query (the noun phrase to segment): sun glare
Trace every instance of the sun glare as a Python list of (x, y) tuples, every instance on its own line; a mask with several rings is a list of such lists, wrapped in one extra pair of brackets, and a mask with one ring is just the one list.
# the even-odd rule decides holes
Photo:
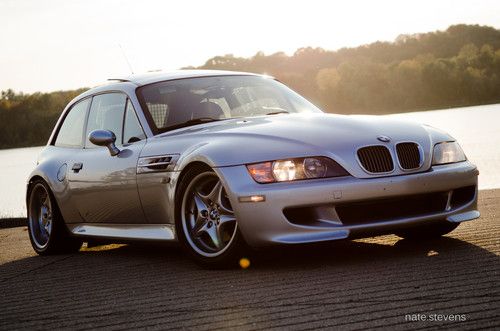
[[(227, 0), (167, 2), (161, 1), (66, 1), (58, 0), (46, 2), (26, 1), (0, 1), (0, 30), (10, 32), (0, 35), (0, 42), (5, 46), (0, 54), (0, 90), (10, 88), (27, 92), (78, 88), (84, 86), (93, 86), (113, 76), (130, 74), (130, 68), (123, 56), (121, 47), (135, 73), (159, 69), (168, 70), (201, 65), (211, 57), (228, 54), (246, 57), (252, 56), (261, 51), (268, 55), (277, 52), (292, 54), (300, 47), (320, 47), (333, 50), (343, 47), (351, 47), (379, 40), (394, 40), (400, 33), (414, 33), (445, 29), (451, 24), (464, 23), (498, 26), (499, 3), (495, 1), (482, 1), (481, 6), (465, 1), (419, 1), (409, 11), (407, 3), (399, 1), (352, 1), (346, 2), (312, 1), (231, 1)], [(494, 10), (483, 10), (487, 5)]]

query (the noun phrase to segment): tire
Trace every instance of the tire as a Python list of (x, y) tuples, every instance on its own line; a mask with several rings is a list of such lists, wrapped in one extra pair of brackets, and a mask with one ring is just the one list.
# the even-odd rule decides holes
[(29, 236), (33, 249), (40, 255), (63, 254), (76, 252), (82, 247), (82, 241), (76, 238), (71, 237), (69, 232), (61, 215), (55, 199), (48, 185), (42, 180), (36, 180), (30, 185), (27, 203), (28, 223), (28, 230)]
[(184, 250), (199, 264), (206, 268), (216, 269), (236, 266), (240, 258), (243, 257), (248, 248), (238, 228), (237, 221), (222, 183), (216, 173), (208, 167), (197, 166), (190, 169), (182, 178), (177, 189), (176, 200), (176, 230), (179, 241)]
[(399, 236), (405, 239), (428, 239), (437, 238), (442, 236), (451, 232), (458, 227), (459, 223), (453, 223), (446, 221), (442, 221), (434, 223), (422, 225), (401, 230), (396, 233)]

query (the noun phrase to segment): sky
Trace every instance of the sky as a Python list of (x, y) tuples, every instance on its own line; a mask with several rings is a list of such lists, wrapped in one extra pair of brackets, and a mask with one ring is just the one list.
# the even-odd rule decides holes
[(447, 29), (449, 25), (461, 23), (488, 25), (500, 28), (500, 0), (471, 1), (467, 0), (425, 0), (413, 1), (389, 0), (365, 1), (301, 0), (198, 0), (165, 1), (147, 0), (139, 1), (99, 0), (0, 0), (0, 91), (8, 88), (29, 93), (36, 91), (49, 91), (95, 86), (111, 78), (127, 76), (131, 71), (123, 54), (127, 57), (134, 72), (139, 73), (154, 70), (172, 70), (191, 65), (198, 66), (213, 56), (229, 54), (248, 57), (262, 51), (267, 55), (281, 50), (290, 55), (298, 48), (309, 46), (333, 50), (365, 44), (376, 41), (392, 41), (399, 35)]

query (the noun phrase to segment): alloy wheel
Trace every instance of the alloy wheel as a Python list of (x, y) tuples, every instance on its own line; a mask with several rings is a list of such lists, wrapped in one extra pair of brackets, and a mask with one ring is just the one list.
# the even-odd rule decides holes
[(216, 174), (212, 172), (205, 172), (195, 177), (188, 186), (184, 194), (182, 204), (182, 226), (188, 242), (193, 249), (199, 254), (208, 257), (214, 257), (223, 253), (231, 244), (237, 232), (237, 224), (235, 216), (225, 190), (220, 180)]
[(44, 249), (48, 244), (53, 226), (53, 212), (51, 200), (48, 191), (42, 184), (38, 183), (33, 188), (30, 195), (29, 212), (29, 220), (28, 218), (30, 233), (35, 244), (40, 249)]

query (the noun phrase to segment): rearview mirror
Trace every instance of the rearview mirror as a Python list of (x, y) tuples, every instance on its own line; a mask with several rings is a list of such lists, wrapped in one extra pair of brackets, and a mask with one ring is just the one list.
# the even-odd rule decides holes
[(108, 149), (111, 156), (115, 156), (119, 154), (120, 150), (117, 148), (115, 144), (116, 138), (115, 134), (111, 131), (107, 130), (93, 130), (89, 135), (89, 141), (98, 146), (106, 146)]

